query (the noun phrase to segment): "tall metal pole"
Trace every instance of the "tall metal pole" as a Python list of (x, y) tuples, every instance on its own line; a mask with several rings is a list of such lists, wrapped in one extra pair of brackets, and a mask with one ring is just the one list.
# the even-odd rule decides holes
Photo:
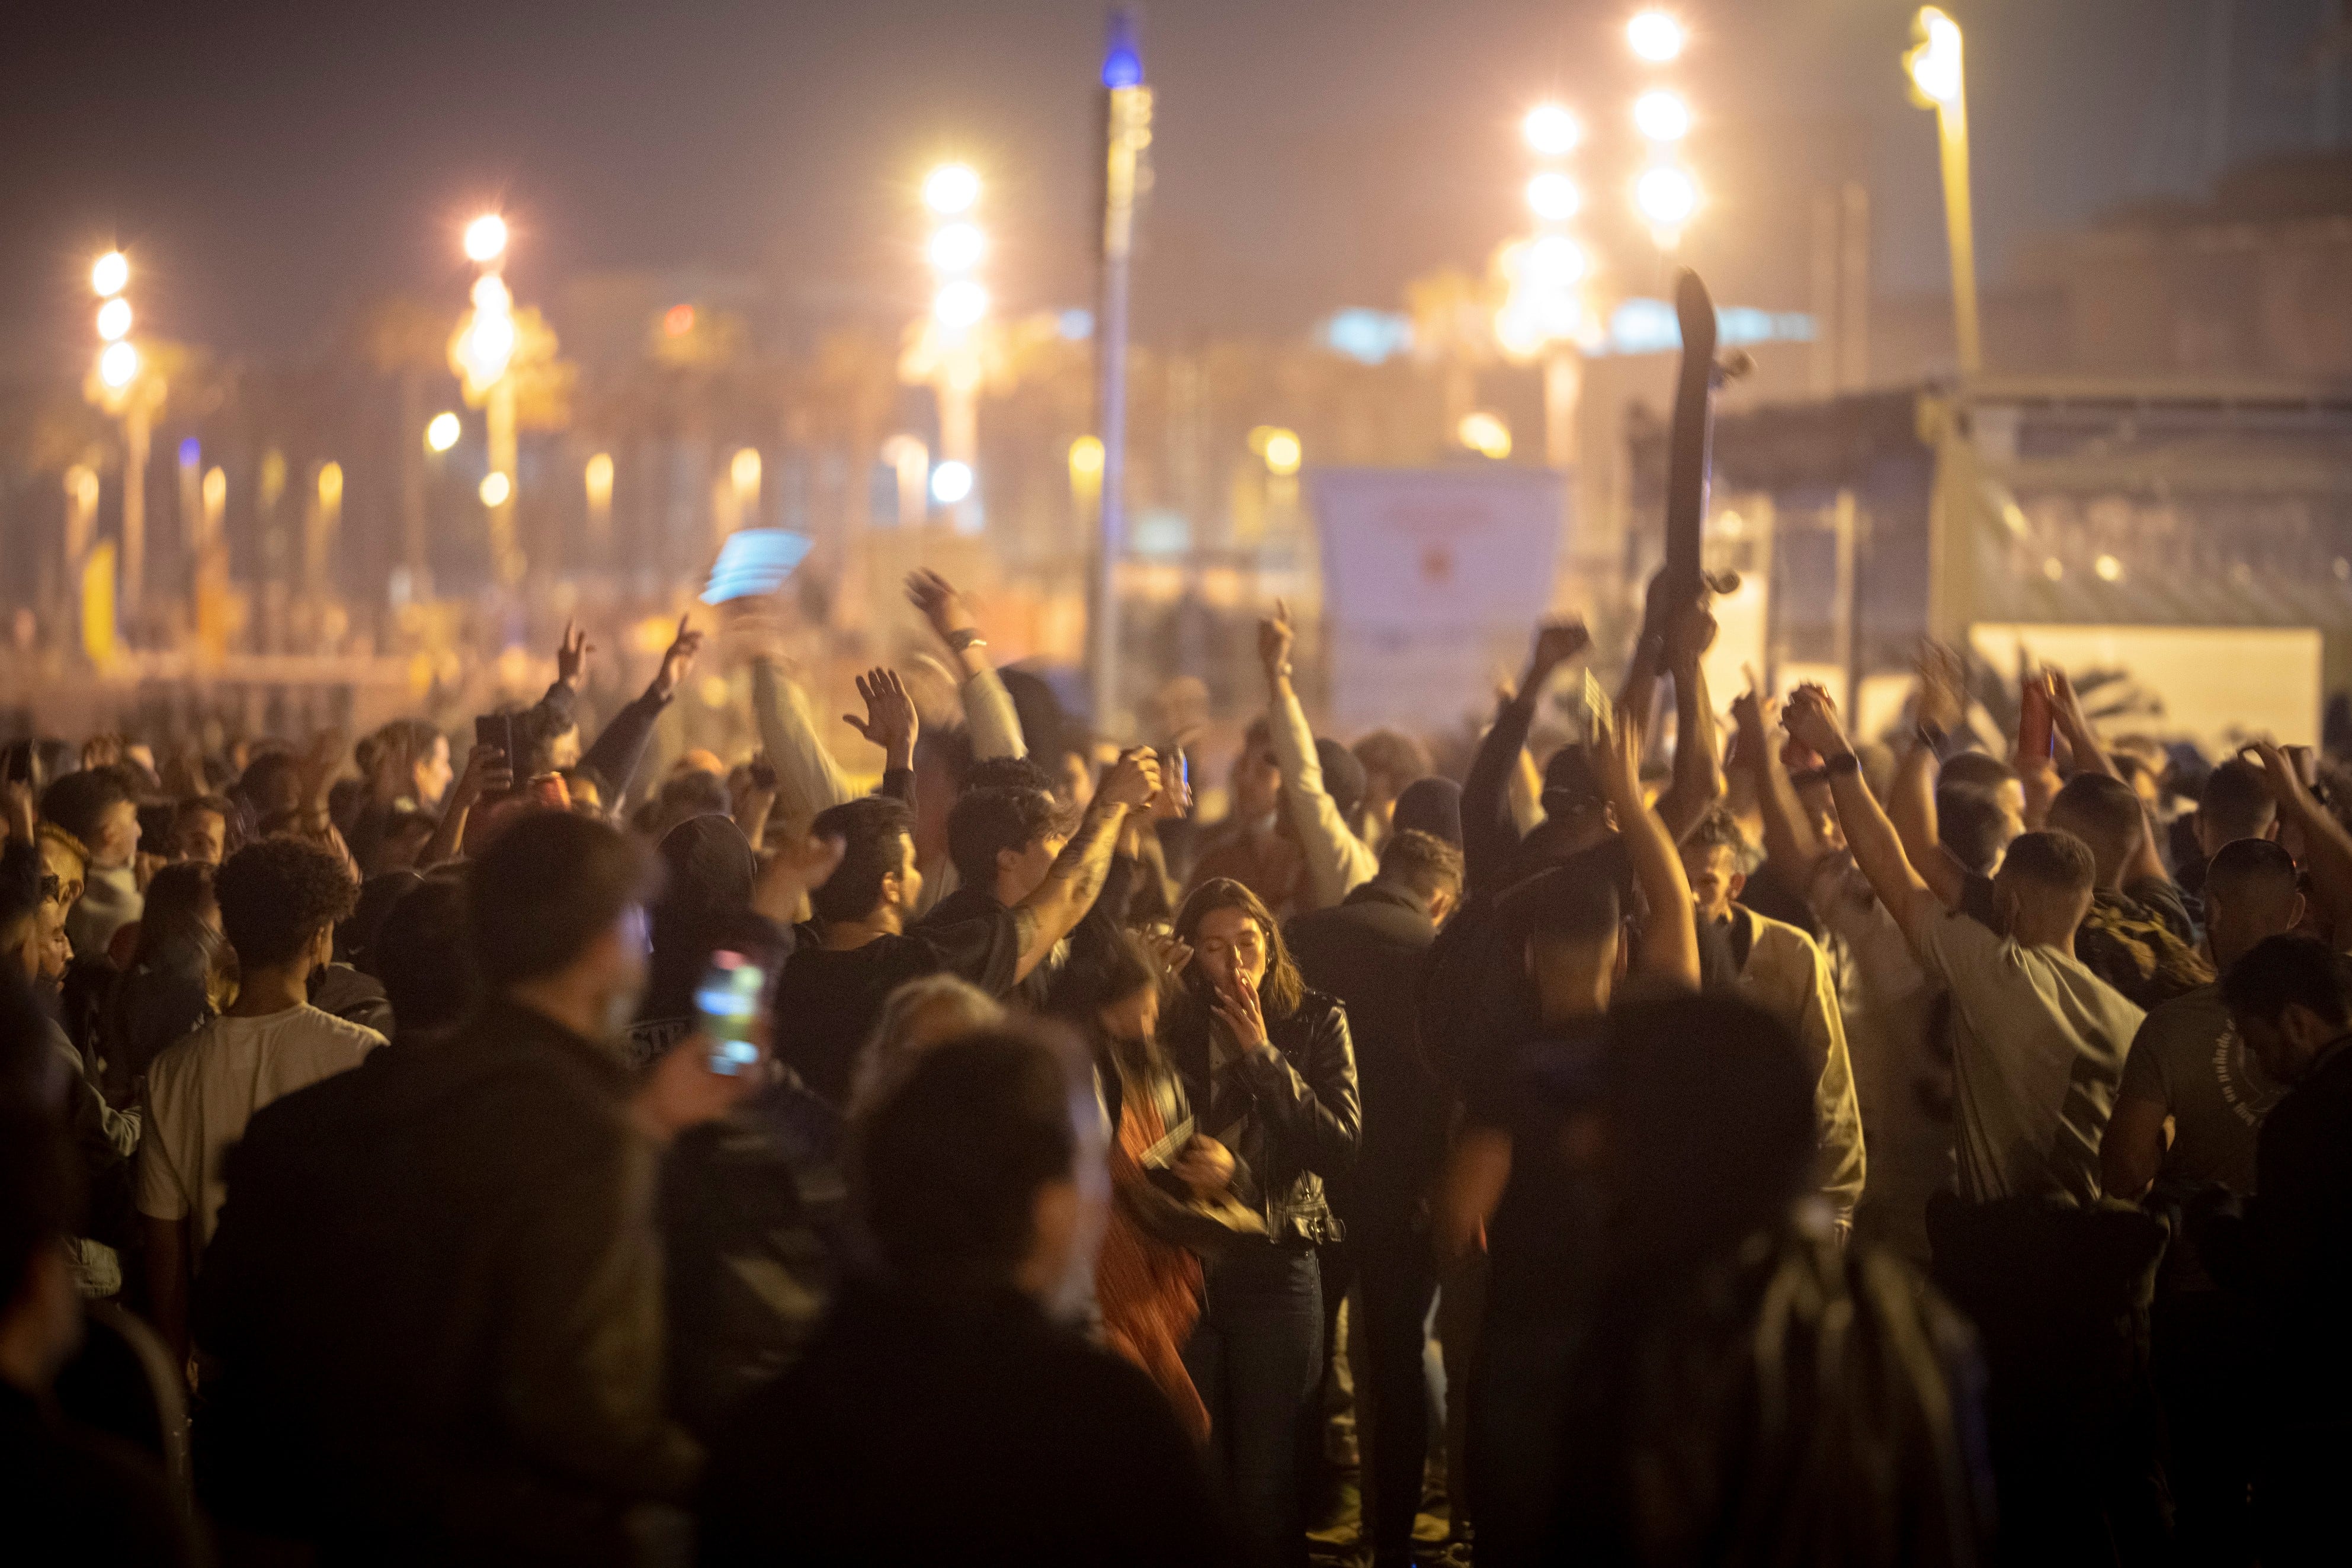
[(1139, 170), (1150, 137), (1151, 89), (1144, 84), (1136, 13), (1122, 6), (1110, 12), (1104, 61), (1105, 194), (1101, 246), (1100, 307), (1096, 326), (1097, 432), (1102, 444), (1099, 517), (1088, 618), (1090, 685), (1095, 726), (1103, 732), (1117, 733), (1119, 727), (1118, 567), (1124, 538), (1129, 271)]

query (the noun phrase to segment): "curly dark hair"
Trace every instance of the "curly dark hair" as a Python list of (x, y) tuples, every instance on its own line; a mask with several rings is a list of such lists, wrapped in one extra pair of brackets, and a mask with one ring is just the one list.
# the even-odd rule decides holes
[(226, 938), (244, 968), (278, 965), (294, 958), (321, 931), (351, 915), (359, 891), (339, 857), (310, 841), (282, 834), (261, 838), (226, 859), (215, 874), (214, 886)]
[(1737, 854), (1744, 855), (1749, 847), (1746, 833), (1736, 817), (1727, 807), (1719, 803), (1709, 808), (1682, 843), (1684, 850), (1711, 850), (1728, 847)]
[(950, 857), (963, 885), (985, 890), (994, 887), (1000, 852), (1010, 850), (1019, 854), (1030, 846), (1066, 829), (1058, 805), (1048, 791), (1015, 788), (969, 789), (952, 806), (947, 823)]

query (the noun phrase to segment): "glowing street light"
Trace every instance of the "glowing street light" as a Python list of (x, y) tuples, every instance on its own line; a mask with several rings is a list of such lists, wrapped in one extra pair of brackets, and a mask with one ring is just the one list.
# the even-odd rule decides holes
[(1263, 457), (1269, 474), (1280, 477), (1288, 477), (1298, 474), (1303, 459), (1303, 446), (1298, 434), (1287, 429), (1276, 428), (1266, 432), (1263, 444)]
[(981, 193), (982, 183), (979, 174), (969, 166), (961, 163), (948, 163), (933, 169), (925, 179), (922, 187), (922, 200), (929, 210), (939, 216), (952, 216), (963, 214), (974, 206)]
[(119, 340), (110, 344), (100, 354), (99, 364), (100, 379), (110, 390), (119, 392), (127, 388), (137, 376), (142, 363), (142, 357), (134, 345), (126, 340)]
[(435, 415), (427, 423), (424, 436), (427, 451), (436, 454), (446, 453), (457, 443), (461, 434), (461, 422), (458, 415), (451, 412), (444, 412)]
[(1644, 137), (1654, 142), (1672, 142), (1680, 141), (1687, 134), (1691, 124), (1691, 110), (1680, 95), (1671, 90), (1661, 89), (1643, 93), (1635, 101), (1633, 111), (1636, 127)]
[(1937, 110), (1952, 279), (1958, 361), (1962, 375), (1974, 375), (1981, 370), (1981, 348), (1974, 256), (1962, 33), (1956, 22), (1937, 6), (1923, 6), (1915, 18), (1916, 45), (1902, 57), (1918, 104)]
[(1512, 437), (1507, 424), (1495, 413), (1476, 410), (1464, 416), (1457, 426), (1457, 437), (1463, 446), (1492, 460), (1500, 461), (1507, 458), (1512, 451)]
[(986, 315), (989, 304), (988, 293), (984, 287), (971, 279), (955, 279), (942, 285), (934, 298), (934, 314), (941, 326), (952, 331), (967, 330), (980, 322)]
[(1546, 103), (1530, 110), (1522, 123), (1523, 135), (1532, 150), (1545, 157), (1561, 157), (1574, 151), (1582, 140), (1582, 126), (1574, 114), (1559, 104)]
[(977, 267), (986, 254), (986, 237), (977, 225), (968, 221), (958, 221), (945, 225), (933, 233), (927, 247), (928, 256), (932, 267), (941, 273), (951, 274), (967, 272)]
[(964, 501), (971, 495), (974, 486), (974, 473), (970, 464), (949, 458), (939, 463), (932, 469), (929, 486), (933, 501), (944, 507), (953, 507)]
[(1915, 21), (1920, 42), (1904, 55), (1904, 63), (1917, 93), (1928, 105), (1948, 109), (1962, 104), (1964, 94), (1963, 38), (1958, 25), (1940, 9), (1929, 5), (1919, 12)]
[(1546, 171), (1532, 177), (1527, 187), (1526, 197), (1529, 207), (1538, 218), (1548, 222), (1563, 223), (1574, 217), (1581, 207), (1581, 194), (1574, 181), (1567, 174), (1555, 171)]
[(465, 228), (462, 246), (466, 256), (474, 262), (486, 265), (496, 261), (503, 256), (508, 243), (508, 229), (503, 218), (496, 214), (487, 214), (474, 219)]
[(512, 490), (511, 482), (504, 473), (494, 470), (485, 476), (478, 487), (478, 496), (483, 505), (493, 509), (504, 507), (511, 497)]
[(1591, 269), (1590, 257), (1583, 246), (1563, 235), (1544, 235), (1528, 243), (1518, 258), (1527, 284), (1540, 290), (1565, 289), (1584, 280)]
[(90, 277), (92, 290), (102, 298), (110, 298), (121, 293), (127, 285), (129, 269), (127, 256), (118, 249), (103, 255), (93, 263)]
[(110, 342), (119, 340), (127, 335), (132, 321), (131, 307), (127, 299), (119, 296), (107, 299), (98, 310), (96, 323), (100, 339)]
[(1646, 61), (1661, 64), (1670, 62), (1680, 56), (1686, 41), (1686, 31), (1678, 20), (1666, 12), (1652, 9), (1638, 14), (1628, 21), (1626, 31), (1628, 44), (1636, 55)]
[(1673, 238), (1698, 208), (1699, 194), (1696, 181), (1686, 170), (1670, 163), (1647, 170), (1635, 181), (1634, 194), (1636, 208), (1659, 235), (1661, 246), (1671, 247)]

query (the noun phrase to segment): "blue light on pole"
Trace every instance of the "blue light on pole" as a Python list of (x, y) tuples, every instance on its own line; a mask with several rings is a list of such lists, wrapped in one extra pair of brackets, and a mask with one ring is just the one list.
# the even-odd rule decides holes
[(1134, 15), (1130, 11), (1119, 9), (1112, 11), (1108, 18), (1107, 45), (1102, 71), (1102, 85), (1107, 89), (1116, 89), (1139, 86), (1144, 78)]

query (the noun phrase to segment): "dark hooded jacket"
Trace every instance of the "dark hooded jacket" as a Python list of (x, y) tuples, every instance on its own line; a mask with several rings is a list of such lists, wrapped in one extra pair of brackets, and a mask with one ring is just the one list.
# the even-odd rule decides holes
[(758, 871), (757, 859), (743, 833), (729, 817), (707, 813), (681, 822), (662, 838), (657, 852), (664, 864), (663, 890), (650, 915), (651, 954), (647, 986), (631, 1037), (633, 1058), (641, 1065), (690, 1030), (694, 1017), (694, 990), (714, 950), (730, 946), (763, 959), (772, 978), (793, 946), (792, 931), (751, 911), (751, 902)]
[(529, 1009), (495, 999), (438, 1050), (373, 1051), (362, 1065), (265, 1107), (230, 1160), (228, 1197), (197, 1289), (198, 1345), (217, 1363), (196, 1439), (200, 1492), (216, 1519), (243, 1530), (320, 1543), (322, 1563), (457, 1562), (604, 1563), (628, 1560), (633, 1509), (687, 1496), (699, 1459), (697, 1445), (665, 1416), (661, 1248), (654, 1228), (658, 1150), (628, 1115), (629, 1076), (616, 1049), (576, 1036)]

